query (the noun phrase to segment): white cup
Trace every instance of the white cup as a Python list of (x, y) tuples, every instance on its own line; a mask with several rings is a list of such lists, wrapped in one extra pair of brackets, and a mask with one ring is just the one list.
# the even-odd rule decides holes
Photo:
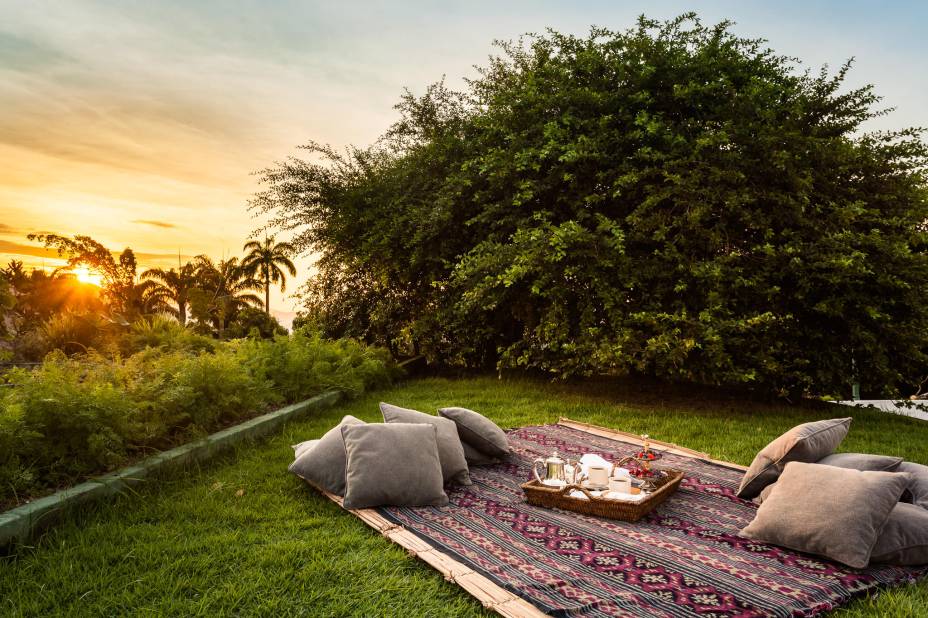
[(631, 488), (632, 486), (630, 473), (627, 469), (621, 468), (617, 468), (614, 472), (612, 477), (609, 482), (609, 487), (610, 491), (620, 493), (631, 493)]
[(600, 466), (592, 465), (587, 467), (587, 477), (589, 485), (595, 487), (608, 487), (609, 483), (609, 479), (610, 469), (605, 466)]

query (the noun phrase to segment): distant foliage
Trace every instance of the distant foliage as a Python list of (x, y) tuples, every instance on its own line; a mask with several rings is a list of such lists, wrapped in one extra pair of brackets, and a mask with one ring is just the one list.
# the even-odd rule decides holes
[(337, 388), (353, 393), (361, 393), (367, 390), (387, 385), (392, 377), (383, 369), (391, 364), (386, 350), (369, 347), (349, 339), (326, 342), (316, 333), (296, 329), (290, 337), (278, 337), (269, 342), (255, 339), (235, 341), (231, 344), (243, 365), (248, 367), (251, 374), (273, 383), (275, 392), (280, 398), (290, 401), (302, 399), (311, 394)]
[(49, 355), (37, 370), (14, 369), (3, 378), (13, 386), (0, 389), (0, 506), (15, 503), (39, 490), (70, 484), (88, 475), (100, 473), (160, 449), (164, 449), (266, 410), (268, 406), (307, 398), (329, 389), (341, 389), (351, 394), (390, 382), (394, 375), (386, 352), (348, 341), (331, 342), (303, 332), (270, 340), (216, 342), (190, 333), (175, 322), (155, 321), (135, 335), (144, 338), (148, 347), (125, 358), (108, 358), (96, 352), (70, 357), (59, 351)]
[(219, 343), (213, 338), (195, 333), (171, 317), (160, 315), (155, 315), (137, 321), (130, 325), (117, 339), (117, 345), (122, 354), (129, 355), (149, 347), (159, 349), (163, 351), (180, 351), (189, 352), (214, 351)]
[(121, 331), (119, 327), (100, 314), (88, 312), (78, 312), (66, 311), (52, 316), (42, 324), (39, 330), (44, 347), (47, 351), (59, 350), (68, 355), (87, 353), (93, 349), (104, 350), (109, 346), (108, 340), (117, 335)]
[[(52, 234), (33, 235), (27, 237), (57, 251), (67, 265), (49, 273), (39, 269), (26, 272), (21, 261), (10, 261), (0, 273), (0, 355), (22, 362), (40, 360), (48, 351), (61, 350), (70, 355), (94, 350), (109, 353), (114, 350), (134, 350), (134, 342), (147, 336), (159, 337), (152, 329), (157, 320), (163, 335), (164, 318), (169, 315), (182, 327), (189, 327), (198, 334), (225, 339), (258, 335), (267, 338), (286, 332), (270, 313), (270, 286), (277, 282), (283, 291), (285, 274), (295, 277), (296, 269), (288, 257), (291, 247), (268, 237), (264, 243), (250, 242), (244, 248), (252, 250), (243, 261), (233, 257), (215, 262), (204, 254), (182, 264), (179, 259), (177, 268), (151, 268), (139, 274), (136, 256), (131, 248), (124, 249), (118, 256), (90, 237), (81, 235), (68, 237)], [(69, 269), (86, 268), (99, 275), (103, 287), (80, 282)], [(264, 288), (264, 302), (255, 292)], [(263, 314), (254, 308), (265, 307)]]
[(254, 307), (248, 306), (238, 310), (233, 321), (225, 328), (225, 336), (230, 339), (247, 338), (245, 337), (270, 339), (277, 335), (285, 335), (287, 331), (274, 316)]
[(261, 307), (262, 301), (253, 291), (260, 288), (260, 283), (245, 271), (238, 259), (233, 257), (215, 262), (206, 256), (200, 255), (195, 261), (196, 268), (197, 286), (190, 291), (189, 298), (191, 316), (196, 319), (195, 330), (222, 338), (227, 338), (226, 328), (232, 324), (240, 312), (249, 307)]
[(405, 346), (439, 361), (473, 367), (524, 367), (562, 376), (635, 372), (710, 384), (745, 385), (791, 395), (847, 393), (856, 379), (867, 394), (888, 394), (918, 383), (925, 373), (928, 308), (923, 291), (928, 275), (926, 165), (928, 150), (917, 129), (865, 134), (865, 122), (881, 114), (872, 88), (846, 89), (847, 63), (835, 73), (806, 73), (759, 41), (735, 37), (728, 22), (709, 28), (687, 15), (666, 23), (644, 19), (625, 33), (596, 28), (585, 38), (553, 32), (507, 44), (460, 94), (437, 83), (420, 98), (407, 94), (398, 106), (402, 118), (375, 146), (341, 152), (314, 143), (306, 147), (313, 160), (290, 159), (264, 173), (265, 190), (252, 203), (282, 229), (296, 231), (295, 248), (316, 252), (318, 273), (304, 290), (306, 323), (318, 325), (327, 335), (359, 337), (399, 352)]

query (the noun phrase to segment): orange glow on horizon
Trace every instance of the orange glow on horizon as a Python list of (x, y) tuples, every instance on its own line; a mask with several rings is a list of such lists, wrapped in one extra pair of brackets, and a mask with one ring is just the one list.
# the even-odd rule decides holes
[(99, 287), (102, 287), (103, 280), (102, 275), (84, 266), (73, 269), (69, 272), (75, 276), (79, 282), (92, 285)]

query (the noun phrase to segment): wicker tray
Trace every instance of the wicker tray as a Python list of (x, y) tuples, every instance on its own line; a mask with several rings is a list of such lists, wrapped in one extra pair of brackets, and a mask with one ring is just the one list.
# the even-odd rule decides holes
[[(575, 485), (560, 487), (547, 486), (534, 479), (521, 485), (529, 504), (549, 508), (557, 508), (607, 518), (633, 522), (637, 521), (661, 504), (677, 490), (684, 476), (682, 471), (671, 469), (662, 469), (667, 475), (659, 481), (659, 487), (646, 498), (638, 502), (628, 502), (603, 498), (594, 496), (585, 488)], [(585, 494), (588, 499), (575, 498), (568, 495), (574, 490), (579, 490)]]

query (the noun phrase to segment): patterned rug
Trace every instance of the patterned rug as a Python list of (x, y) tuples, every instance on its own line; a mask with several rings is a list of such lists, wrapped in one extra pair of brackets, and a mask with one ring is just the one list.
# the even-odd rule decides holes
[(520, 484), (531, 477), (531, 462), (554, 451), (575, 459), (588, 451), (614, 460), (639, 450), (639, 446), (558, 425), (521, 427), (508, 433), (514, 452), (508, 463), (471, 468), (472, 487), (457, 487), (449, 494), (451, 505), (441, 508), (377, 508), (383, 517), (406, 528), (440, 551), (554, 616), (642, 616), (725, 618), (813, 616), (835, 608), (867, 590), (912, 581), (928, 573), (928, 569), (879, 567), (857, 570), (814, 557), (739, 537), (737, 532), (752, 520), (757, 506), (734, 495), (743, 472), (695, 458), (666, 454), (661, 464), (688, 472), (678, 492), (643, 520), (634, 524), (530, 506), (524, 500)]

